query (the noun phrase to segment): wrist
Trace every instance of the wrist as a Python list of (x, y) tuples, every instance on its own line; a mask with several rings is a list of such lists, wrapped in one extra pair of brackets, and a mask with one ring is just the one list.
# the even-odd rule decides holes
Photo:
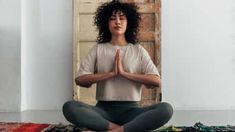
[(129, 73), (124, 71), (120, 73), (121, 76), (126, 77), (128, 74)]
[(116, 73), (115, 72), (111, 72), (109, 73), (110, 77), (115, 77), (116, 75)]

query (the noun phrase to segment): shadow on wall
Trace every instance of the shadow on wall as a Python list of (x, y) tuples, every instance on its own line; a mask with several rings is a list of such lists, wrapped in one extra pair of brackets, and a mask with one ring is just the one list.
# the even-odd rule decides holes
[(20, 96), (21, 92), (20, 85), (20, 81), (21, 71), (20, 73), (21, 66), (20, 59), (21, 41), (20, 36), (21, 38), (20, 32), (19, 30), (9, 29), (9, 26), (7, 30), (5, 28), (1, 27), (0, 28), (0, 111), (19, 111), (20, 109)]
[(0, 58), (4, 59), (5, 58), (20, 58), (20, 49), (21, 35), (19, 30), (7, 29), (9, 30), (4, 30), (4, 28), (0, 27)]

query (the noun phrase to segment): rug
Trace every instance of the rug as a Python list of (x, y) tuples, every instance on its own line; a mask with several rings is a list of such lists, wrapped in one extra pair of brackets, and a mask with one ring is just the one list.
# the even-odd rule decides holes
[[(71, 124), (67, 125), (63, 125), (62, 123), (56, 124), (45, 124), (27, 123), (8, 122), (0, 122), (0, 132), (80, 132), (81, 130), (81, 129)], [(149, 131), (150, 132), (235, 132), (235, 126), (228, 125), (226, 126), (208, 126), (199, 122), (192, 126), (172, 126), (174, 125), (168, 126), (164, 126), (155, 130)]]
[(29, 123), (25, 123), (9, 122), (0, 122), (0, 132), (40, 132), (42, 131), (49, 126), (51, 125), (48, 124), (41, 124)]
[(172, 126), (174, 125), (168, 126), (164, 126), (155, 130), (150, 131), (152, 132), (235, 132), (235, 126), (228, 125), (224, 126), (208, 126), (203, 124), (199, 122), (198, 122), (193, 126)]
[(22, 122), (24, 123), (14, 122), (0, 122), (0, 132), (80, 132), (82, 129), (75, 126), (71, 124), (67, 125), (61, 124), (63, 123), (55, 124), (46, 124), (32, 123), (28, 123)]

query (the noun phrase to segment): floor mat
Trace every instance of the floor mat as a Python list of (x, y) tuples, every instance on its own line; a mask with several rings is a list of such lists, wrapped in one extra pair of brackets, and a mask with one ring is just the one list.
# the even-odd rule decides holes
[(40, 124), (30, 123), (26, 123), (10, 122), (0, 122), (0, 132), (40, 132), (49, 127), (51, 125), (49, 124)]
[(226, 126), (208, 126), (203, 124), (199, 122), (198, 122), (193, 126), (172, 126), (174, 125), (170, 126), (164, 126), (155, 130), (150, 131), (152, 132), (235, 132), (235, 126), (228, 125)]
[(45, 124), (33, 123), (29, 123), (11, 122), (0, 122), (0, 132), (80, 132), (82, 130), (86, 130), (77, 127), (71, 124), (67, 125), (61, 124), (63, 123), (55, 124)]
[[(45, 124), (27, 123), (8, 122), (0, 122), (0, 132), (80, 132), (82, 129), (75, 126), (71, 124), (67, 125), (64, 125), (60, 123), (58, 124)], [(150, 132), (235, 132), (235, 126), (230, 125), (224, 126), (208, 126), (199, 122), (192, 126), (172, 126), (174, 125), (168, 126), (164, 126), (155, 130), (149, 131)]]

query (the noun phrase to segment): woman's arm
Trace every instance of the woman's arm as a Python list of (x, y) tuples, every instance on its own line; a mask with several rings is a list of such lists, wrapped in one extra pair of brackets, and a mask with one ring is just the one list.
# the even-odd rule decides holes
[(119, 74), (124, 77), (130, 80), (143, 84), (148, 88), (152, 88), (156, 87), (161, 86), (161, 81), (160, 77), (152, 74), (139, 74), (129, 73), (124, 70), (122, 62), (122, 58), (120, 56), (120, 52), (118, 49), (117, 53), (116, 58), (118, 69), (118, 74)]
[(107, 80), (118, 75), (118, 63), (116, 57), (117, 59), (117, 54), (115, 57), (114, 67), (113, 65), (113, 70), (110, 72), (106, 73), (90, 74), (84, 75), (76, 78), (75, 80), (76, 84), (84, 87), (89, 87), (94, 83), (101, 81)]
[(161, 80), (159, 76), (149, 74), (145, 75), (141, 74), (127, 73), (129, 72), (123, 72), (121, 75), (126, 78), (133, 81), (141, 83), (145, 85), (149, 88), (156, 87), (160, 87), (161, 85)]
[(75, 79), (76, 84), (83, 87), (89, 87), (94, 83), (105, 80), (109, 79), (115, 76), (115, 73), (113, 72), (108, 72), (110, 73), (105, 73), (93, 74), (89, 74), (78, 77)]

